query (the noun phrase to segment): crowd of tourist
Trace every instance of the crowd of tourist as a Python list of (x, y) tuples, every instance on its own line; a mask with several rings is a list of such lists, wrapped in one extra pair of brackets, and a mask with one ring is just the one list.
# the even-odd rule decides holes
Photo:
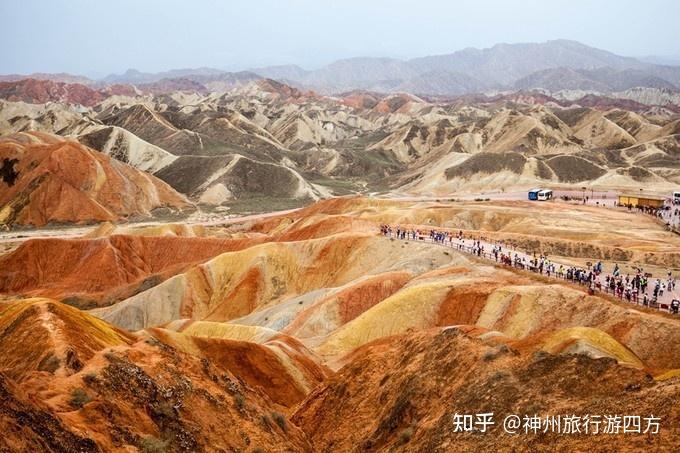
[(610, 294), (622, 300), (650, 307), (667, 309), (672, 313), (678, 314), (680, 310), (680, 300), (672, 296), (669, 304), (659, 304), (665, 292), (673, 293), (677, 282), (670, 271), (665, 279), (653, 278), (641, 268), (637, 268), (634, 275), (623, 275), (619, 266), (615, 264), (611, 273), (604, 273), (604, 266), (601, 261), (583, 268), (555, 263), (545, 255), (527, 254), (508, 249), (503, 243), (488, 244), (481, 238), (466, 237), (461, 230), (456, 233), (434, 229), (424, 230), (382, 224), (380, 230), (383, 236), (402, 240), (429, 241), (481, 257), (493, 260), (497, 263), (520, 269), (528, 270), (550, 277), (560, 278), (587, 287), (591, 294), (597, 290)]
[(631, 205), (623, 206), (619, 206), (627, 209), (632, 212), (633, 211), (655, 217), (665, 222), (669, 226), (677, 227), (680, 223), (680, 209), (676, 208), (669, 204), (667, 204), (662, 207), (658, 208), (646, 206), (639, 206), (635, 207)]
[(660, 213), (659, 216), (662, 220), (664, 220), (669, 227), (680, 228), (680, 209), (677, 205), (673, 205), (673, 207), (669, 207)]
[(635, 212), (655, 217), (664, 222), (668, 228), (680, 228), (680, 201), (675, 199), (671, 201), (667, 200), (663, 206), (659, 207), (625, 205), (615, 205), (619, 207), (626, 209), (630, 212)]

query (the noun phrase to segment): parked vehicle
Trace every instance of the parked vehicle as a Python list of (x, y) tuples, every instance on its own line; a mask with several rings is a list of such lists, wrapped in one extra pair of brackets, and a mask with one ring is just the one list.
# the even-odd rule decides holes
[(542, 190), (537, 194), (537, 199), (540, 201), (545, 201), (550, 200), (553, 198), (553, 194), (552, 190)]

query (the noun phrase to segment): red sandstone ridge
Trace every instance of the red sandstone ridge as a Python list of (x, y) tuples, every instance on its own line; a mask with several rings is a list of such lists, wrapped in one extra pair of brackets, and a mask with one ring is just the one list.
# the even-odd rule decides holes
[(343, 104), (358, 110), (371, 109), (376, 106), (382, 97), (381, 94), (358, 90), (340, 95), (340, 102)]
[(0, 98), (6, 99), (10, 101), (21, 101), (31, 103), (62, 102), (74, 104), (79, 104), (90, 107), (95, 105), (105, 99), (107, 96), (101, 92), (79, 83), (71, 84), (49, 80), (23, 79), (23, 80), (8, 82), (0, 82)]
[(26, 241), (14, 252), (0, 257), (0, 293), (28, 295), (38, 295), (67, 300), (72, 305), (82, 308), (89, 308), (99, 305), (108, 305), (159, 283), (191, 266), (207, 260), (218, 254), (241, 249), (254, 245), (257, 241), (248, 239), (184, 238), (168, 236), (155, 237), (116, 235), (105, 238), (71, 240), (59, 239), (43, 239)]
[(372, 111), (383, 114), (388, 113), (395, 113), (406, 112), (411, 104), (421, 102), (418, 98), (406, 93), (397, 93), (392, 95), (391, 95), (384, 98), (373, 107)]
[[(238, 352), (249, 347), (231, 341), (232, 350), (209, 345), (210, 339), (195, 339), (203, 348), (195, 355), (152, 338), (146, 340), (115, 328), (83, 312), (48, 299), (33, 299), (0, 304), (0, 430), (0, 451), (101, 452), (137, 451), (200, 452), (225, 451), (312, 452), (303, 432), (291, 423), (281, 407), (273, 402), (266, 393), (239, 378)], [(260, 354), (249, 355), (250, 363), (265, 372), (272, 363), (258, 361), (272, 356)], [(280, 382), (279, 387), (286, 389), (286, 382)]]
[[(464, 333), (470, 328), (462, 327), (416, 333), (379, 340), (355, 351), (347, 365), (317, 388), (298, 407), (291, 420), (306, 433), (314, 451), (325, 452), (335, 451), (466, 452), (489, 451), (587, 451), (595, 445), (595, 435), (561, 435), (552, 431), (512, 435), (503, 430), (503, 418), (513, 414), (641, 414), (658, 416), (666, 428), (658, 435), (634, 434), (607, 435), (606, 444), (610, 451), (673, 451), (679, 436), (677, 428), (679, 419), (677, 380), (656, 382), (643, 371), (619, 365), (612, 358), (592, 358), (585, 355), (553, 355), (542, 353), (530, 355), (503, 344), (495, 345)], [(464, 414), (492, 413), (495, 423), (485, 433), (477, 431), (457, 432), (453, 421), (455, 413)]]
[(149, 215), (152, 210), (163, 207), (178, 209), (189, 207), (189, 201), (165, 183), (152, 176), (75, 142), (47, 138), (48, 143), (34, 135), (22, 135), (0, 141), (0, 224), (10, 226), (15, 224), (41, 226), (51, 222), (64, 223), (77, 223), (101, 221), (112, 221), (132, 215)]
[(263, 91), (269, 93), (278, 99), (292, 101), (306, 99), (315, 99), (319, 97), (312, 91), (303, 92), (298, 89), (272, 79), (261, 79), (256, 82), (257, 86)]

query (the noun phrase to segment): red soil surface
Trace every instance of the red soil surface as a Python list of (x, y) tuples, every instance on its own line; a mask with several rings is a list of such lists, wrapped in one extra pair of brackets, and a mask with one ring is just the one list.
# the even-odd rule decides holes
[[(611, 359), (594, 359), (580, 355), (525, 354), (503, 345), (489, 345), (480, 340), (469, 337), (458, 328), (444, 331), (416, 333), (379, 340), (356, 351), (347, 365), (309, 396), (293, 416), (293, 420), (309, 437), (316, 452), (349, 451), (357, 447), (370, 451), (584, 451), (605, 446), (611, 451), (638, 450), (673, 451), (680, 441), (680, 397), (678, 380), (655, 383), (645, 372), (621, 366)], [(636, 415), (661, 417), (660, 434), (568, 435), (551, 433), (508, 435), (503, 430), (502, 419), (510, 414), (527, 415)], [(495, 425), (487, 432), (454, 432), (453, 414), (494, 413)]]
[[(284, 362), (280, 361), (273, 349), (261, 344), (224, 339), (194, 337), (192, 340), (204, 356), (209, 358), (212, 362), (231, 371), (238, 378), (243, 382), (269, 396), (273, 402), (284, 408), (289, 408), (302, 401), (308, 393), (307, 389), (299, 387), (292, 378)], [(319, 384), (331, 374), (330, 370), (311, 360), (308, 356), (309, 352), (295, 339), (282, 335), (277, 339), (273, 339), (269, 342), (282, 342), (287, 345), (292, 363), (295, 367), (313, 387)]]
[[(216, 359), (187, 354), (153, 338), (143, 341), (115, 330), (93, 317), (52, 301), (0, 303), (0, 427), (4, 428), (0, 441), (0, 450), (7, 451), (192, 451), (250, 451), (265, 448), (269, 451), (311, 451), (301, 431), (288, 420), (266, 394), (232, 374), (226, 366), (243, 360), (239, 355), (247, 351), (236, 346), (222, 350), (216, 345), (205, 348), (216, 355)], [(28, 364), (51, 351), (58, 351), (57, 360), (48, 360), (42, 368), (19, 366), (8, 359), (23, 357), (23, 363)], [(249, 363), (268, 358), (256, 352), (246, 359)], [(21, 340), (21, 350), (11, 344)], [(41, 340), (29, 340), (33, 333)], [(266, 369), (268, 361), (257, 366)]]
[(70, 84), (48, 80), (39, 80), (30, 78), (17, 81), (5, 82), (0, 82), (0, 98), (6, 99), (10, 101), (21, 101), (29, 103), (63, 102), (82, 105), (91, 107), (104, 100), (107, 96), (101, 92), (79, 83)]
[(353, 92), (348, 94), (341, 97), (341, 103), (350, 107), (360, 110), (370, 109), (374, 108), (379, 101), (383, 95), (366, 92)]
[[(377, 237), (375, 223), (384, 215), (408, 218), (394, 207), (400, 202), (344, 198), (324, 201), (298, 211), (230, 227), (214, 226), (222, 234), (233, 228), (239, 239), (168, 237), (113, 235), (105, 238), (32, 240), (0, 259), (0, 293), (55, 294), (74, 304), (108, 304), (157, 284), (182, 271), (182, 309), (161, 328), (151, 327), (134, 335), (52, 300), (0, 302), (0, 430), (0, 450), (30, 448), (78, 451), (149, 449), (147, 443), (168, 451), (363, 451), (585, 451), (605, 448), (612, 451), (672, 451), (680, 441), (680, 390), (677, 317), (586, 294), (584, 289), (417, 241), (403, 242)], [(551, 433), (508, 435), (502, 431), (502, 417), (509, 415), (633, 415), (661, 417), (661, 432), (656, 435), (562, 435)], [(135, 299), (128, 316), (135, 319), (168, 308), (163, 290), (176, 297), (177, 287), (167, 284)], [(488, 433), (456, 433), (452, 415), (494, 412), (496, 423)], [(239, 326), (212, 323), (194, 324), (198, 320), (224, 321), (238, 317)], [(201, 266), (195, 266), (225, 251), (238, 251)], [(435, 217), (425, 211), (421, 223)], [(323, 357), (336, 373), (319, 362)]]
[(189, 204), (186, 198), (158, 179), (75, 142), (58, 140), (53, 143), (26, 144), (11, 139), (0, 142), (0, 162), (3, 166), (3, 176), (0, 181), (0, 223), (41, 226), (51, 222), (69, 223), (118, 220), (125, 216), (147, 214), (154, 209), (162, 207), (177, 209), (188, 208)]
[(0, 257), (0, 293), (9, 294), (39, 295), (60, 299), (68, 299), (70, 304), (90, 309), (94, 305), (107, 305), (160, 282), (197, 264), (224, 252), (240, 250), (262, 241), (255, 239), (236, 239), (136, 236), (115, 235), (107, 238), (69, 240), (65, 239), (37, 239), (27, 241), (12, 253)]

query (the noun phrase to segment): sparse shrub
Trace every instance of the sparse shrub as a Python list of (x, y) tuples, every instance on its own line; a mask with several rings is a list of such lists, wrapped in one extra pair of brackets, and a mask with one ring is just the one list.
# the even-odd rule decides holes
[(271, 421), (267, 415), (266, 414), (262, 414), (260, 418), (260, 420), (263, 426), (266, 430), (271, 431), (272, 425), (271, 426)]
[(402, 383), (402, 390), (394, 404), (385, 418), (380, 423), (377, 431), (380, 432), (386, 431), (392, 433), (397, 429), (412, 407), (411, 400), (414, 396), (413, 382), (413, 378), (409, 378), (406, 382)]
[(76, 351), (70, 348), (69, 348), (65, 356), (65, 364), (72, 370), (77, 372), (81, 370), (84, 365), (80, 359), (79, 359)]
[(53, 374), (60, 366), (60, 361), (58, 357), (54, 354), (50, 354), (50, 355), (42, 359), (38, 366), (38, 371), (45, 371)]
[(284, 432), (287, 431), (287, 426), (286, 419), (284, 415), (278, 412), (272, 412), (271, 414), (272, 418), (276, 423)]
[(144, 342), (152, 346), (158, 346), (162, 343), (156, 338), (154, 337), (148, 337)]
[(72, 390), (71, 395), (71, 402), (70, 400), (71, 405), (77, 408), (82, 408), (86, 404), (91, 401), (91, 397), (81, 388), (77, 388)]
[(497, 356), (494, 350), (488, 350), (483, 354), (482, 359), (487, 362), (489, 361), (493, 361)]
[(244, 395), (239, 392), (234, 395), (234, 401), (238, 410), (242, 412), (245, 407), (245, 399)]
[(411, 440), (414, 431), (412, 427), (408, 427), (401, 432), (399, 438), (400, 442), (402, 445), (407, 443)]
[(167, 451), (169, 446), (167, 441), (162, 440), (157, 438), (153, 436), (147, 436), (140, 441), (139, 448), (141, 452), (146, 453), (163, 453)]
[(494, 384), (504, 382), (508, 380), (510, 376), (509, 374), (503, 371), (497, 371), (490, 375), (488, 382), (491, 384)]
[(485, 352), (481, 358), (485, 361), (492, 361), (501, 356), (502, 355), (513, 353), (507, 345), (502, 344), (496, 347)]
[(532, 361), (534, 362), (538, 362), (548, 358), (552, 356), (549, 352), (542, 350), (540, 350), (535, 352), (532, 356)]
[(248, 434), (243, 431), (240, 431), (239, 434), (246, 445), (250, 445), (251, 441), (250, 436), (249, 438)]
[(168, 418), (175, 418), (175, 410), (171, 402), (167, 401), (163, 401), (152, 407), (152, 409), (155, 416), (163, 417)]
[(83, 381), (90, 386), (96, 384), (98, 381), (98, 377), (96, 373), (94, 372), (88, 372), (90, 373), (86, 373), (83, 377)]
[(75, 307), (81, 310), (86, 310), (98, 307), (97, 301), (90, 299), (84, 298), (77, 296), (69, 296), (62, 299), (62, 303)]
[(523, 412), (521, 413), (528, 414), (538, 414), (542, 413), (546, 409), (539, 403), (529, 403), (527, 407), (521, 411)]

